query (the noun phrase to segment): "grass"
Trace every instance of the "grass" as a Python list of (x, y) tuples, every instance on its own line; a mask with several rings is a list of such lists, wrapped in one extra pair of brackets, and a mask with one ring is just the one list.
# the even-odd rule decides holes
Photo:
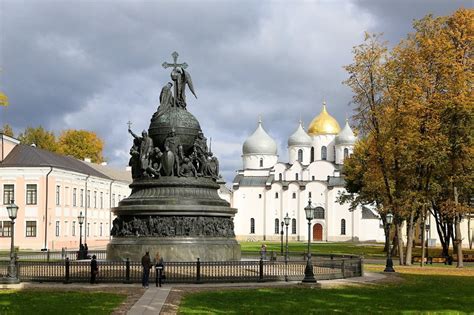
[[(474, 294), (472, 294), (472, 286), (474, 282), (474, 269), (457, 270), (451, 275), (440, 275), (445, 268), (434, 267), (430, 272), (430, 267), (421, 268), (417, 267), (406, 267), (396, 271), (403, 271), (398, 275), (402, 280), (400, 281), (375, 285), (351, 286), (323, 289), (300, 288), (296, 287), (286, 288), (262, 288), (251, 290), (229, 290), (217, 292), (205, 292), (186, 295), (180, 304), (179, 314), (327, 314), (335, 313), (352, 314), (459, 314), (474, 313)], [(375, 271), (382, 270), (384, 266), (370, 266)]]
[[(383, 250), (384, 246), (380, 243), (369, 243), (371, 244), (363, 243), (343, 242), (335, 243), (331, 242), (329, 243), (312, 243), (310, 247), (313, 254), (341, 254), (360, 255), (366, 258), (385, 258), (386, 254)], [(281, 246), (280, 242), (240, 242), (241, 248), (244, 251), (250, 251), (259, 252), (260, 250), (261, 244), (265, 243), (267, 247), (267, 254), (271, 251), (280, 252)], [(307, 243), (301, 242), (290, 242), (288, 245), (290, 252), (306, 252), (307, 248)], [(429, 248), (429, 256), (440, 256), (442, 252), (441, 246), (436, 248)], [(421, 247), (419, 245), (413, 249), (413, 256), (421, 256)], [(463, 249), (463, 254), (474, 254), (474, 250)]]
[(27, 289), (25, 290), (0, 290), (0, 314), (92, 314), (96, 315), (103, 314), (109, 314), (125, 300), (126, 296), (122, 294), (118, 294), (102, 292), (64, 291), (51, 291)]

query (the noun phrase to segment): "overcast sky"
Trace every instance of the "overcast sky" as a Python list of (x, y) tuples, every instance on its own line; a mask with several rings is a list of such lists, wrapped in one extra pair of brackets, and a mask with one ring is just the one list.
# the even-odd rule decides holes
[(352, 62), (351, 48), (361, 43), (365, 31), (382, 32), (392, 46), (412, 31), (411, 22), (427, 14), (448, 15), (460, 7), (472, 7), (472, 1), (435, 0), (389, 1), (378, 0), (364, 1), (170, 1), (77, 0), (71, 1), (0, 0), (0, 90), (9, 96), (11, 106), (0, 110), (0, 124), (9, 123), (17, 133), (27, 126), (42, 126), (58, 133), (66, 128), (85, 129), (96, 132), (105, 142), (105, 158), (111, 164), (122, 167), (127, 164), (131, 138), (127, 133), (127, 121), (133, 121), (132, 127), (136, 132), (148, 128), (151, 115), (155, 112), (161, 87), (169, 80), (169, 70), (164, 70), (161, 65), (164, 61), (172, 62), (171, 53), (176, 50), (180, 55), (178, 61), (187, 63), (199, 99), (188, 97), (188, 110), (197, 117), (207, 138), (212, 138), (212, 149), (219, 158), (222, 172), (227, 181), (232, 180), (236, 170), (241, 168), (242, 143), (256, 128), (258, 116), (262, 115), (264, 128), (278, 142), (280, 161), (287, 161), (287, 139), (294, 132), (301, 116), (305, 127), (320, 112), (323, 99), (327, 101), (329, 112), (343, 125), (345, 117), (351, 115), (351, 91), (341, 83), (348, 77), (342, 67)]

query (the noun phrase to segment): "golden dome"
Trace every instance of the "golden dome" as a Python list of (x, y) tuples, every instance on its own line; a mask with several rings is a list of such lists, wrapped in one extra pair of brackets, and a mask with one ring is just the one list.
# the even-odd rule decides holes
[(335, 118), (334, 118), (327, 112), (326, 107), (326, 102), (323, 102), (323, 108), (320, 114), (313, 119), (309, 126), (308, 130), (308, 134), (311, 135), (336, 134), (338, 134), (341, 130), (339, 125)]

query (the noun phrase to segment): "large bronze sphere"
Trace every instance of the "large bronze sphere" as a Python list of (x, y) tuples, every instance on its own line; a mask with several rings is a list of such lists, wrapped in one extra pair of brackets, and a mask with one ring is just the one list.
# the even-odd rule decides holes
[(163, 152), (164, 148), (164, 142), (170, 131), (174, 128), (176, 135), (179, 139), (183, 147), (183, 151), (187, 156), (192, 150), (194, 142), (198, 133), (201, 129), (199, 122), (191, 113), (181, 108), (176, 107), (172, 107), (163, 114), (152, 118), (149, 129), (149, 135), (153, 140), (154, 145), (159, 147)]

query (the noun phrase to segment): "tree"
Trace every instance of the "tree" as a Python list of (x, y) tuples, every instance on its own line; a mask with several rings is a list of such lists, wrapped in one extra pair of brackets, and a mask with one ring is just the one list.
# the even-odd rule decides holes
[(36, 147), (47, 150), (53, 152), (58, 152), (58, 148), (55, 136), (53, 132), (46, 130), (41, 126), (35, 128), (33, 127), (26, 127), (25, 131), (19, 134), (19, 140), (24, 144), (30, 145), (34, 144)]
[(93, 132), (85, 130), (78, 130), (68, 129), (70, 130), (63, 131), (60, 136), (58, 142), (59, 148), (59, 152), (63, 154), (72, 156), (79, 159), (90, 158), (93, 163), (99, 163), (104, 161), (103, 156), (103, 150), (104, 142)]
[(14, 135), (12, 127), (8, 124), (4, 124), (1, 130), (1, 132), (7, 136), (14, 137)]

